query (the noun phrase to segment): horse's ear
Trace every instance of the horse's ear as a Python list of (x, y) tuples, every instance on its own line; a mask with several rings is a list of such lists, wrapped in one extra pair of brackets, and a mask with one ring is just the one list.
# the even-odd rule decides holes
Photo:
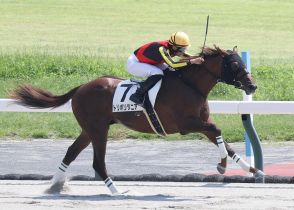
[(237, 46), (234, 46), (233, 48), (233, 52), (238, 53), (238, 51)]

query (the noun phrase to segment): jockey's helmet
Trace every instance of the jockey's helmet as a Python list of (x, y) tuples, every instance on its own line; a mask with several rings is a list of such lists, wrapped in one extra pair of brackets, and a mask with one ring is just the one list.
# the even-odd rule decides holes
[(170, 45), (177, 47), (186, 47), (190, 46), (190, 40), (188, 36), (185, 32), (177, 32), (173, 33), (168, 41)]

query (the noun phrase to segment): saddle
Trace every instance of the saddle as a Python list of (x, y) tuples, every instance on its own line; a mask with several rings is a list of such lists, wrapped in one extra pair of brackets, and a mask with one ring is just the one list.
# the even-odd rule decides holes
[(155, 103), (157, 95), (159, 91), (161, 84), (161, 80), (152, 88), (147, 92), (149, 93), (145, 95), (145, 98), (143, 106), (138, 106), (140, 105), (136, 104), (129, 100), (130, 95), (132, 95), (136, 90), (139, 86), (140, 81), (131, 79), (132, 80), (125, 80), (119, 83), (115, 91), (113, 99), (112, 110), (114, 112), (127, 112), (142, 111), (145, 115), (148, 121), (154, 132), (158, 134), (165, 137), (166, 133), (154, 108)]

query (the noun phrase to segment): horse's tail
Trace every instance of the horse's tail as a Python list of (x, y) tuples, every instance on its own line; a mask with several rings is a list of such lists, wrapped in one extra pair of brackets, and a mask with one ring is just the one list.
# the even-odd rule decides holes
[(23, 85), (21, 85), (16, 88), (10, 95), (12, 99), (16, 99), (18, 104), (32, 108), (55, 108), (64, 104), (71, 99), (80, 86), (74, 88), (67, 93), (63, 95), (57, 96), (54, 95), (48, 91), (37, 88), (27, 84)]

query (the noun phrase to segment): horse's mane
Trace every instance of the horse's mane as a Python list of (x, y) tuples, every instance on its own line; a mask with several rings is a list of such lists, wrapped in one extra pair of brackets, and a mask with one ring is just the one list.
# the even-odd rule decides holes
[[(223, 57), (230, 54), (230, 52), (226, 50), (222, 49), (219, 47), (215, 45), (212, 47), (214, 48), (210, 47), (205, 47), (203, 48), (203, 52), (199, 53), (198, 56), (207, 57), (223, 56)], [(177, 76), (178, 77), (181, 72), (184, 71), (194, 70), (195, 68), (201, 68), (202, 65), (194, 65), (189, 65), (187, 66), (181, 67), (176, 70), (177, 71), (171, 72), (165, 72), (165, 75), (173, 76)], [(202, 48), (201, 49), (202, 51)]]
[(204, 47), (203, 52), (199, 53), (199, 56), (214, 56), (223, 55), (225, 56), (229, 54), (227, 51), (222, 49), (215, 45), (214, 46), (213, 48), (209, 47)]

